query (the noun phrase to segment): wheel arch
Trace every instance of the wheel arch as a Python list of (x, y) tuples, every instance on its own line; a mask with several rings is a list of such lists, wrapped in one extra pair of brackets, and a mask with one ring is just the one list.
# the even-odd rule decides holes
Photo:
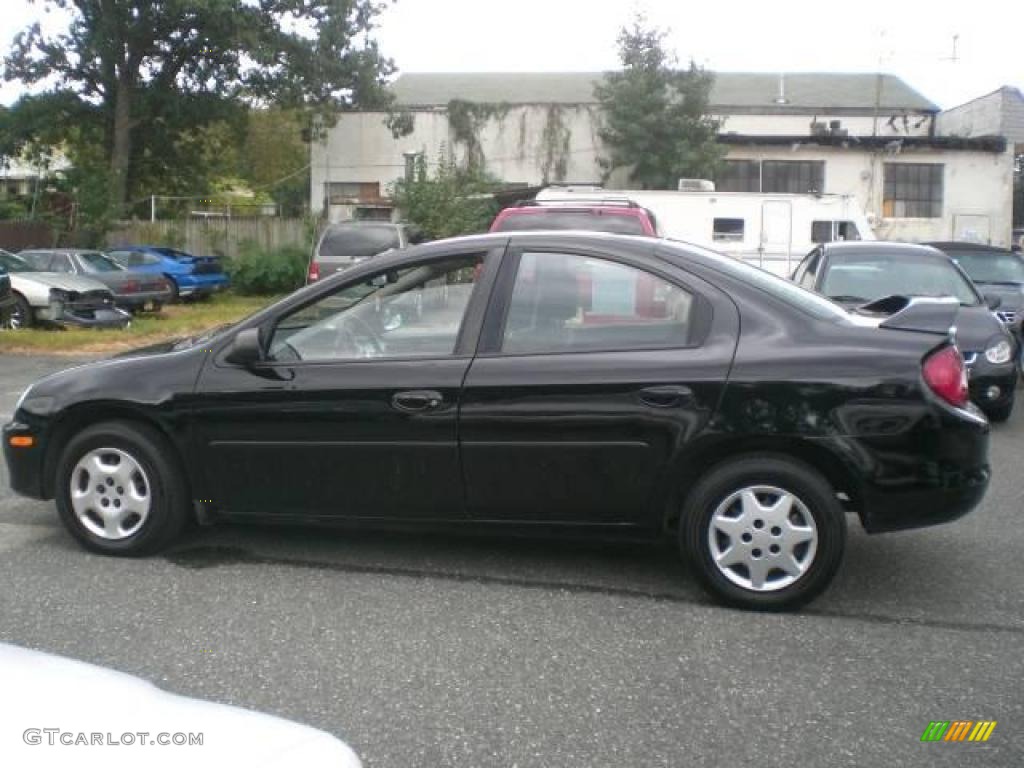
[(141, 410), (125, 404), (113, 403), (94, 403), (86, 402), (68, 408), (53, 425), (44, 458), (43, 467), (42, 488), (46, 499), (54, 496), (58, 466), (63, 450), (73, 435), (96, 424), (113, 421), (141, 426), (156, 434), (165, 445), (176, 464), (176, 468), (180, 474), (190, 499), (194, 485), (179, 443), (164, 423)]
[(863, 495), (862, 486), (854, 471), (825, 441), (786, 436), (767, 436), (718, 438), (713, 445), (695, 447), (679, 458), (670, 477), (671, 487), (663, 513), (662, 526), (666, 532), (676, 530), (682, 509), (689, 495), (701, 477), (723, 463), (744, 458), (778, 458), (801, 463), (820, 473), (837, 493), (845, 494), (846, 498), (840, 502), (847, 511), (861, 511)]

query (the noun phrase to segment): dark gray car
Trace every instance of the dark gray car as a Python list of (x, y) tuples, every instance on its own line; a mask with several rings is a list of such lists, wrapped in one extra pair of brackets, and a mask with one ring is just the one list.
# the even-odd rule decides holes
[(407, 225), (382, 221), (347, 221), (328, 225), (322, 234), (313, 253), (306, 282), (314, 282), (384, 252), (403, 249), (419, 241)]
[(963, 269), (975, 284), (987, 295), (999, 297), (1000, 303), (996, 310), (998, 318), (1021, 339), (1024, 316), (1024, 258), (1010, 250), (980, 244), (961, 242), (938, 242), (929, 244), (941, 250)]
[(157, 311), (174, 297), (174, 285), (162, 275), (127, 269), (100, 251), (73, 249), (34, 249), (21, 252), (20, 256), (41, 271), (76, 274), (89, 277), (106, 285), (113, 295), (116, 306), (133, 311), (146, 310)]
[(1018, 373), (1019, 344), (992, 312), (999, 306), (998, 297), (981, 294), (962, 270), (940, 250), (924, 245), (894, 242), (864, 241), (827, 243), (811, 251), (795, 270), (792, 279), (803, 287), (813, 290), (858, 313), (870, 315), (885, 308), (870, 306), (881, 299), (892, 296), (927, 297), (953, 297), (961, 304), (956, 317), (956, 342), (967, 362), (970, 397), (992, 421), (1005, 421), (1012, 412)]

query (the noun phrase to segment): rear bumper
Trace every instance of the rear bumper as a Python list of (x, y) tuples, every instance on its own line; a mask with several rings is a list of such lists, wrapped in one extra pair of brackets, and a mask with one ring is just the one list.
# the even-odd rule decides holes
[(159, 291), (142, 292), (127, 294), (115, 294), (114, 298), (116, 306), (131, 309), (136, 309), (150, 303), (167, 303), (171, 301), (173, 297), (173, 291), (170, 289)]
[(179, 296), (209, 295), (227, 289), (230, 284), (229, 278), (224, 273), (213, 273), (211, 274), (196, 274), (176, 275), (172, 276), (176, 284)]
[(908, 429), (883, 435), (829, 439), (833, 449), (843, 454), (843, 460), (859, 480), (857, 506), (863, 527), (871, 533), (929, 526), (952, 521), (968, 513), (983, 499), (991, 478), (989, 458), (989, 424), (972, 405), (967, 413), (937, 406), (926, 409)]

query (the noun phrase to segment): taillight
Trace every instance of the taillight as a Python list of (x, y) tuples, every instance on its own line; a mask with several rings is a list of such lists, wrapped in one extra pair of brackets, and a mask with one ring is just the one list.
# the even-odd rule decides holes
[(308, 271), (308, 275), (307, 278), (308, 282), (314, 282), (318, 280), (320, 276), (319, 271), (319, 266), (317, 262), (311, 261)]
[(932, 391), (947, 402), (957, 407), (965, 407), (968, 401), (968, 390), (967, 371), (962, 355), (957, 347), (951, 345), (942, 348), (925, 359), (923, 366), (923, 377)]

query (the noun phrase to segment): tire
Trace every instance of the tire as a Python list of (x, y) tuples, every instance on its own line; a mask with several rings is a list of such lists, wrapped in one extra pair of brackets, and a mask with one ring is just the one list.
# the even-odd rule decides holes
[(34, 326), (34, 319), (31, 307), (25, 298), (19, 294), (13, 294), (14, 304), (8, 311), (5, 323), (5, 328), (13, 330), (28, 328)]
[[(86, 549), (106, 555), (143, 556), (159, 552), (182, 532), (189, 518), (188, 494), (179, 463), (164, 438), (154, 428), (134, 423), (110, 421), (88, 427), (71, 438), (60, 459), (56, 478), (55, 497), (60, 518), (69, 531)], [(119, 523), (115, 522), (115, 504), (122, 517)]]
[(1003, 405), (989, 408), (984, 411), (990, 422), (997, 423), (1002, 423), (1007, 421), (1010, 417), (1012, 413), (1014, 405), (1014, 400), (1012, 399)]
[[(717, 466), (693, 487), (684, 502), (679, 528), (680, 548), (705, 589), (721, 603), (744, 609), (777, 611), (797, 609), (819, 595), (831, 582), (841, 562), (846, 542), (846, 516), (829, 483), (815, 470), (801, 462), (780, 456), (737, 458)], [(790, 494), (790, 514), (773, 525), (772, 506), (781, 500), (778, 491)], [(730, 565), (728, 553), (736, 547), (737, 561)], [(771, 565), (788, 565), (788, 571)], [(724, 564), (716, 563), (716, 554)]]

